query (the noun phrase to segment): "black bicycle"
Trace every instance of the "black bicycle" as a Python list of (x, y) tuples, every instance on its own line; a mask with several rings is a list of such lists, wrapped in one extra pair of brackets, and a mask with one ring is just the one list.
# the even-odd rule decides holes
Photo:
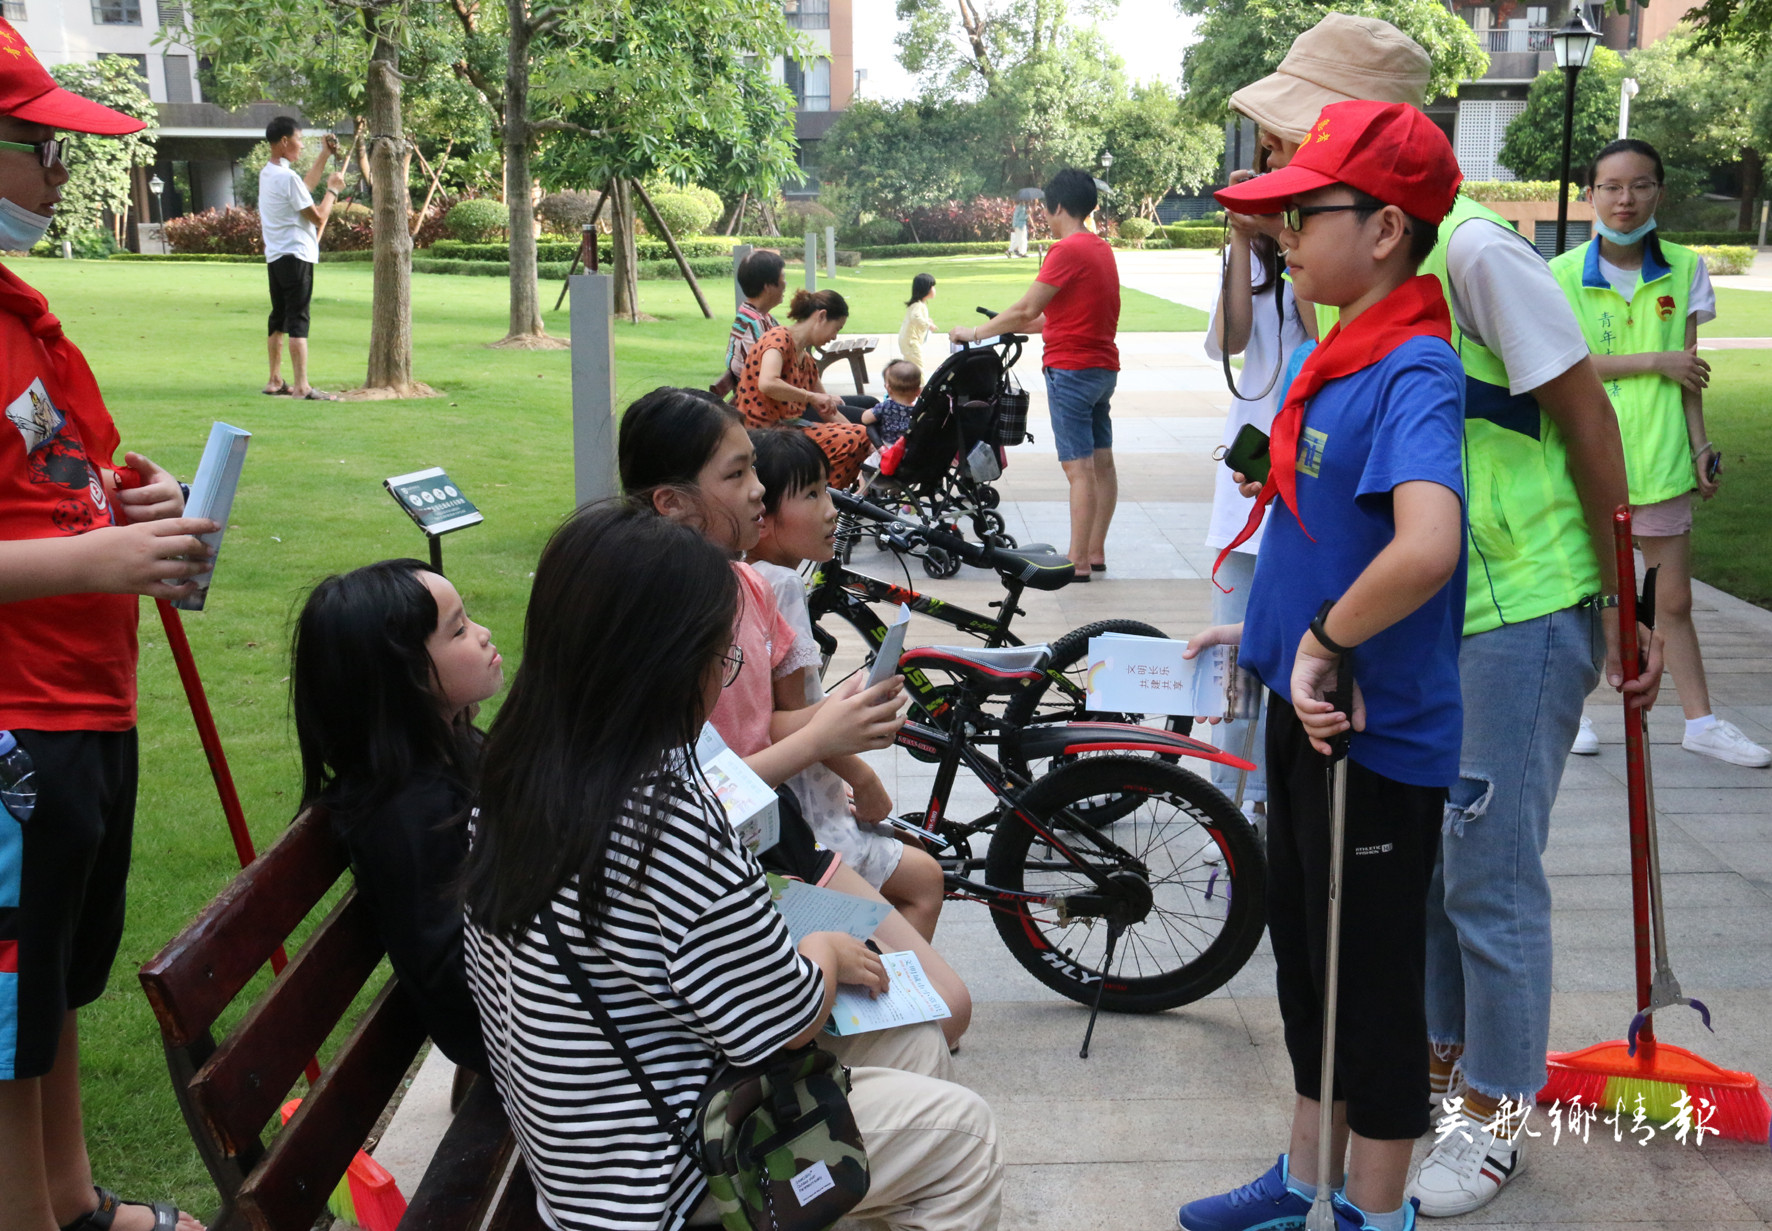
[[(941, 721), (907, 721), (896, 742), (938, 766), (925, 811), (905, 816), (942, 862), (949, 897), (989, 904), (999, 935), (1015, 959), (1046, 987), (1097, 1010), (1150, 1013), (1190, 1003), (1221, 987), (1243, 966), (1261, 938), (1265, 915), (1265, 862), (1252, 826), (1224, 794), (1176, 763), (1187, 758), (1242, 765), (1237, 759), (1185, 734), (1108, 722), (1055, 722), (997, 731), (1001, 761), (980, 750), (984, 703), (1044, 680), (1044, 652), (1036, 648), (964, 650), (932, 647), (909, 650), (900, 660), (901, 672), (942, 673), (954, 679)], [(953, 819), (947, 808), (957, 774), (964, 766), (997, 800), (992, 810), (972, 819)], [(1012, 768), (1009, 760), (1047, 761), (1076, 758), (1033, 780)]]
[[(995, 572), (1004, 586), (1004, 597), (989, 604), (996, 614), (986, 615), (910, 589), (908, 570), (904, 587), (855, 571), (839, 557), (814, 569), (807, 598), (813, 630), (827, 665), (838, 641), (820, 622), (835, 615), (855, 630), (865, 642), (869, 663), (885, 639), (888, 625), (875, 605), (906, 606), (982, 641), (987, 648), (1015, 647), (1024, 644), (1010, 629), (1015, 617), (1027, 614), (1019, 603), (1026, 590), (1054, 591), (1070, 583), (1075, 568), (1069, 558), (1035, 546), (1017, 550), (973, 543), (945, 529), (909, 519), (833, 488), (831, 494), (840, 512), (839, 535), (873, 532), (904, 556), (939, 550), (962, 562)], [(1090, 639), (1110, 633), (1166, 638), (1162, 629), (1134, 620), (1110, 619), (1079, 626), (1051, 642), (1041, 678), (1002, 696), (1000, 712), (980, 715), (987, 733), (1061, 721), (1101, 721), (1143, 724), (1147, 715), (1089, 710), (1087, 703), (1086, 675)], [(951, 703), (951, 689), (914, 670), (903, 671), (914, 712), (929, 721), (941, 722)], [(1029, 761), (1014, 742), (1000, 746), (1004, 764), (1029, 779), (1072, 759), (1065, 754)], [(1189, 717), (1149, 716), (1153, 722), (1181, 735), (1192, 729)]]

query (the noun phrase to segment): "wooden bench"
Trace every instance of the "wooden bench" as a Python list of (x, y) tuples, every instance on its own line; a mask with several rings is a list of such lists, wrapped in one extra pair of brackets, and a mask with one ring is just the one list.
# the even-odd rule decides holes
[[(323, 809), (308, 809), (139, 974), (158, 1021), (173, 1085), (189, 1131), (222, 1197), (211, 1231), (308, 1231), (396, 1091), (427, 1036), (417, 1012), (391, 975), (315, 1079), (289, 1122), (266, 1143), (264, 1131), (385, 956), (368, 909), (351, 886), (233, 1029), (217, 1041), (214, 1024), (350, 867)], [(533, 1190), (491, 1080), (475, 1080), (410, 1200), (401, 1231), (531, 1231), (541, 1228)]]
[(817, 357), (817, 369), (821, 377), (828, 368), (842, 360), (848, 361), (858, 396), (866, 393), (867, 370), (865, 356), (876, 350), (877, 340), (872, 337), (851, 337), (835, 339), (821, 348)]

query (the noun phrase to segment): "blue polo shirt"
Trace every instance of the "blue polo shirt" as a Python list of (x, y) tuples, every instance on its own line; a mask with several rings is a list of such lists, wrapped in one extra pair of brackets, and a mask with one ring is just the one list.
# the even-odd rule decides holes
[[(1250, 595), (1240, 659), (1268, 687), (1289, 699), (1292, 668), (1300, 641), (1324, 599), (1341, 596), (1395, 535), (1391, 491), (1406, 481), (1438, 482), (1464, 498), (1461, 456), (1465, 375), (1456, 353), (1439, 338), (1408, 339), (1375, 365), (1326, 384), (1306, 406), (1296, 463), (1299, 512), (1311, 538), (1280, 500), (1272, 503)], [(1454, 577), (1413, 613), (1354, 649), (1353, 670), (1367, 706), (1367, 730), (1353, 734), (1349, 757), (1377, 774), (1414, 786), (1451, 786), (1458, 776), (1462, 720), (1457, 658), (1464, 614), (1465, 564), (1462, 535), (1460, 560)]]

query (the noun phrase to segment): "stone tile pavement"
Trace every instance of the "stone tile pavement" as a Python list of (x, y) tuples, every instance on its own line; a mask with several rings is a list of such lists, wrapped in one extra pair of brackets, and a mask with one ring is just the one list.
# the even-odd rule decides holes
[[(974, 993), (974, 1023), (957, 1058), (960, 1075), (996, 1107), (1010, 1173), (1003, 1227), (1017, 1231), (1155, 1231), (1172, 1226), (1177, 1202), (1244, 1182), (1269, 1166), (1284, 1144), (1292, 1096), (1266, 942), (1224, 990), (1190, 1006), (1153, 1016), (1103, 1016), (1089, 1061), (1077, 1059), (1087, 1010), (1046, 991), (1009, 958), (982, 906), (950, 903), (937, 941)], [(1651, 722), (1673, 964), (1687, 992), (1709, 1002), (1718, 1032), (1707, 1036), (1691, 1013), (1668, 1014), (1661, 1035), (1723, 1065), (1772, 1077), (1772, 770), (1742, 770), (1683, 752), (1675, 682)], [(1228, 397), (1196, 334), (1123, 337), (1134, 393), (1115, 414), (1122, 501), (1109, 541), (1110, 572), (1088, 585), (1026, 596), (1018, 632), (1032, 642), (1102, 617), (1140, 618), (1180, 637), (1205, 623), (1210, 555), (1203, 547), (1213, 464)], [(1645, 1148), (1600, 1126), (1584, 1141), (1535, 1142), (1522, 1175), (1485, 1209), (1452, 1222), (1487, 1228), (1772, 1228), (1772, 1158), (1765, 1148), (1708, 1140), (1702, 1150), (1659, 1136)], [(1632, 1009), (1632, 956), (1621, 710), (1602, 691), (1587, 706), (1603, 743), (1599, 757), (1569, 759), (1546, 857), (1553, 884), (1556, 962), (1551, 1045), (1564, 1049), (1622, 1036)], [(1759, 742), (1772, 741), (1772, 614), (1700, 584), (1696, 614), (1717, 709)], [(1043, 441), (1015, 451), (1000, 487), (1012, 535), (1062, 544), (1066, 534), (1063, 476)], [(409, 1187), (441, 1128), (448, 1079), (439, 1058), (427, 1065), (377, 1154)], [(1207, 308), (1214, 292), (1211, 262), (1191, 254), (1122, 254), (1126, 282)], [(894, 749), (873, 758), (904, 811), (923, 807), (933, 770)], [(930, 581), (911, 563), (913, 587), (980, 610), (1001, 592), (994, 578), (968, 569), (949, 581)], [(954, 630), (917, 617), (910, 644), (945, 643)], [(903, 579), (896, 559), (862, 550), (856, 567)], [(1033, 427), (1044, 438), (1036, 355), (1020, 368), (1036, 397)], [(982, 788), (963, 781), (953, 806), (986, 806)], [(846, 641), (836, 667), (855, 660), (859, 647)]]

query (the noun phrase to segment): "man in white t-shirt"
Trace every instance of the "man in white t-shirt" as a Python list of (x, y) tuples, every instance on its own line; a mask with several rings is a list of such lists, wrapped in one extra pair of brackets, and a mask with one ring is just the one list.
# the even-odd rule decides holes
[[(327, 132), (323, 147), (304, 176), (292, 167), (303, 151), (303, 134), (294, 118), (279, 115), (267, 125), (266, 138), (272, 157), (260, 174), (258, 206), (272, 303), (268, 324), (269, 379), (263, 393), (312, 400), (337, 400), (337, 396), (310, 387), (307, 377), (309, 315), (314, 267), (319, 261), (319, 238), (345, 180), (341, 170), (327, 177), (326, 190), (318, 204), (312, 198), (330, 156), (338, 152), (337, 137)], [(286, 383), (281, 376), (282, 349), (286, 336), (295, 383)]]

